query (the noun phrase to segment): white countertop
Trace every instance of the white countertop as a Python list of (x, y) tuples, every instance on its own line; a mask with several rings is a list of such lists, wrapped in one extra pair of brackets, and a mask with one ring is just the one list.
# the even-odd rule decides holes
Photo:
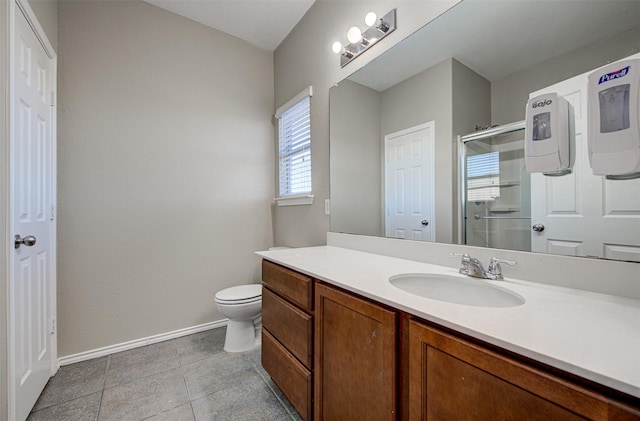
[(421, 297), (404, 291), (390, 284), (388, 277), (403, 273), (433, 273), (459, 276), (457, 269), (330, 246), (257, 252), (260, 256), (316, 278), (414, 315), (522, 355), (640, 398), (640, 300), (636, 300), (506, 278), (502, 281), (476, 280), (479, 282), (491, 282), (524, 297), (526, 302), (521, 306), (502, 308), (479, 307), (449, 303)]

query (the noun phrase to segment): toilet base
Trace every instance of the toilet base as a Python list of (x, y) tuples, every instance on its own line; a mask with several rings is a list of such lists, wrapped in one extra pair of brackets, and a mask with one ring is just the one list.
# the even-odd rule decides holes
[(261, 317), (258, 321), (250, 320), (239, 321), (237, 320), (229, 320), (227, 325), (225, 338), (224, 351), (232, 353), (246, 352), (258, 348), (261, 344)]

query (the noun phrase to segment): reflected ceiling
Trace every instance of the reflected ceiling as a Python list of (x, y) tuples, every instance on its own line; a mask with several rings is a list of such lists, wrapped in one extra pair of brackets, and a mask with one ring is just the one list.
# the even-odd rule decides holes
[[(496, 81), (540, 62), (539, 57), (553, 57), (636, 27), (640, 21), (640, 0), (626, 1), (615, 0), (605, 1), (567, 0), (563, 1), (485, 0), (465, 0), (402, 42), (403, 48), (391, 49), (348, 79), (381, 92), (398, 83), (448, 58), (453, 57), (490, 81)], [(470, 22), (461, 28), (456, 22)], [(428, 50), (428, 55), (419, 53)], [(535, 45), (531, 46), (533, 38)]]

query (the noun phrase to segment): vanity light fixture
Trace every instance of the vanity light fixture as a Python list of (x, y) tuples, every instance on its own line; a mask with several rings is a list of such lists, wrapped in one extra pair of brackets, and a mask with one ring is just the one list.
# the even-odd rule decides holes
[(341, 67), (343, 67), (376, 43), (392, 32), (396, 29), (396, 9), (393, 9), (379, 20), (374, 12), (370, 12), (366, 15), (365, 20), (367, 27), (363, 32), (358, 26), (351, 27), (347, 32), (348, 45), (344, 46), (338, 41), (332, 43), (332, 51), (341, 56)]
[(369, 12), (365, 17), (365, 24), (369, 27), (374, 25), (377, 21), (377, 16), (375, 12)]
[(359, 27), (355, 26), (352, 26), (347, 32), (347, 38), (351, 44), (358, 43), (362, 38), (362, 32)]

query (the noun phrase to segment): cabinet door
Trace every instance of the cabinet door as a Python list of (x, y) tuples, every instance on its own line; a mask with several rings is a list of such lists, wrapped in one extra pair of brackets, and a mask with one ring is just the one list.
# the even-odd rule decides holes
[(315, 291), (316, 314), (315, 321), (316, 340), (315, 345), (314, 415), (316, 420), (396, 420), (396, 313), (385, 308), (323, 284), (316, 284)]
[(412, 320), (409, 327), (409, 420), (521, 420), (636, 419), (634, 414), (624, 410), (600, 395), (500, 354)]

